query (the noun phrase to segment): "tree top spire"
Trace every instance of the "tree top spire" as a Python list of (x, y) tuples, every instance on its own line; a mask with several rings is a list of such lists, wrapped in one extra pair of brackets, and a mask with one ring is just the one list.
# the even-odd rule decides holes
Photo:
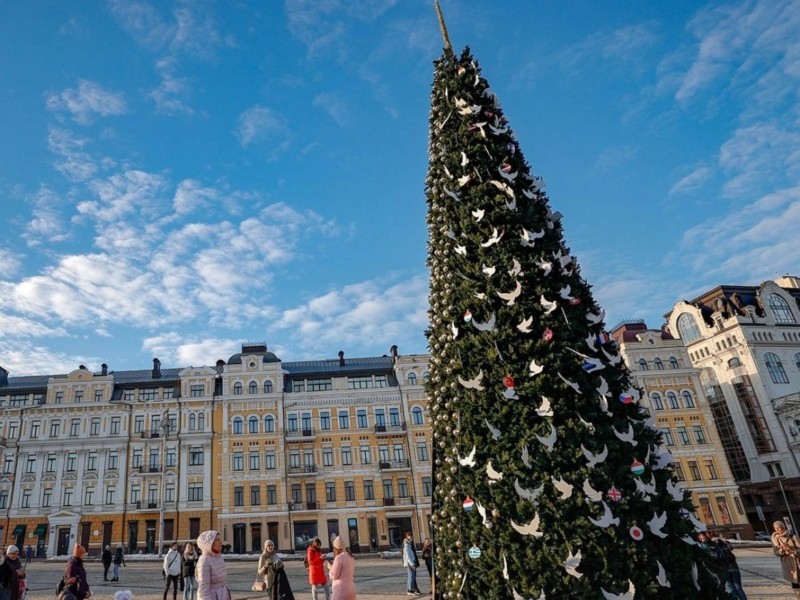
[(440, 6), (438, 0), (434, 0), (435, 9), (437, 14), (439, 25), (443, 39), (445, 48), (447, 50), (452, 51), (452, 46), (449, 37), (443, 14)]

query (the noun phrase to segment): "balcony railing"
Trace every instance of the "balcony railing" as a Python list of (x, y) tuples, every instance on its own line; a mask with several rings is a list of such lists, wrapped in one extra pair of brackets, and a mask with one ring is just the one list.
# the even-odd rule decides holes
[(393, 498), (384, 498), (383, 501), (383, 506), (394, 506), (395, 504), (395, 499)]
[(383, 506), (406, 506), (414, 504), (413, 498), (409, 496), (403, 497), (383, 498)]
[(392, 470), (402, 470), (410, 468), (410, 462), (408, 459), (398, 460), (387, 462), (379, 462), (379, 468), (381, 471)]
[(407, 426), (405, 422), (398, 425), (376, 424), (375, 427), (375, 433), (378, 434), (391, 435), (405, 432), (407, 430)]
[(289, 475), (317, 474), (317, 465), (301, 465), (303, 466), (288, 467), (287, 471)]
[(315, 429), (312, 427), (305, 427), (298, 429), (286, 429), (286, 435), (287, 439), (303, 439), (314, 438), (316, 435)]
[(148, 502), (147, 508), (150, 509), (157, 509), (158, 507), (158, 503), (156, 502)]

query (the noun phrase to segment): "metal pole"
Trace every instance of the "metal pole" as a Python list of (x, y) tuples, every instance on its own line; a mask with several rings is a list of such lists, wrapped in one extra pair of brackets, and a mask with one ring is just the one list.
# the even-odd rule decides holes
[(779, 485), (789, 517), (791, 522), (792, 530), (792, 535), (798, 535), (798, 531), (795, 524), (792, 512), (790, 508), (784, 488), (782, 484), (782, 478), (778, 478)]
[(160, 466), (161, 470), (160, 503), (159, 518), (159, 542), (157, 554), (160, 558), (163, 553), (164, 518), (165, 480), (166, 446), (166, 440), (169, 430), (168, 412), (165, 411), (160, 426), (162, 435), (161, 446)]

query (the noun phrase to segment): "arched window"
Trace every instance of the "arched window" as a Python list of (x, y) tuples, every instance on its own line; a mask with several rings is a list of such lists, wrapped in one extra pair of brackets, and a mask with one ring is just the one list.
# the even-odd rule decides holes
[(195, 413), (190, 413), (189, 418), (189, 430), (196, 430), (196, 417)]
[(669, 405), (671, 409), (677, 409), (680, 407), (679, 404), (677, 397), (675, 393), (670, 391), (666, 394)]
[(258, 390), (258, 385), (256, 381), (251, 381), (249, 384), (248, 390), (250, 395), (256, 394)]
[(267, 379), (264, 383), (264, 393), (268, 394), (273, 392), (272, 391), (273, 386), (271, 381)]
[(264, 419), (264, 425), (265, 433), (270, 433), (274, 432), (274, 420), (273, 416), (269, 415), (267, 415)]
[(673, 356), (674, 357), (670, 357), (669, 361), (671, 369), (680, 369), (679, 364), (677, 359)]
[(646, 360), (643, 358), (638, 361), (638, 363), (640, 370), (645, 371), (649, 370), (648, 364)]
[(700, 331), (694, 318), (690, 313), (682, 313), (677, 320), (677, 325), (680, 337), (685, 343), (689, 343), (701, 338), (702, 337)]
[(795, 364), (799, 371), (800, 369), (800, 353), (796, 353), (794, 356)]
[(796, 323), (795, 319), (789, 306), (785, 299), (779, 295), (774, 293), (769, 295), (768, 305), (774, 316), (777, 323)]
[(417, 376), (414, 372), (410, 372), (407, 377), (409, 385), (416, 385), (417, 381)]
[(789, 383), (785, 370), (779, 358), (776, 354), (770, 352), (765, 354), (765, 363), (773, 383)]
[(741, 362), (739, 358), (737, 357), (732, 357), (728, 362), (728, 366), (729, 368), (733, 368), (741, 366)]
[(233, 434), (242, 434), (243, 432), (243, 419), (242, 419), (238, 417), (233, 420)]
[(248, 429), (249, 433), (258, 433), (258, 418), (255, 416), (251, 416), (248, 420)]
[(205, 415), (203, 412), (199, 412), (201, 413), (198, 413), (198, 424), (197, 429), (203, 431), (205, 428)]
[(412, 409), (412, 423), (415, 425), (423, 425), (423, 413), (421, 408), (417, 406)]
[(694, 408), (695, 406), (694, 400), (692, 394), (688, 390), (684, 390), (682, 393), (684, 404), (686, 408)]
[(429, 376), (429, 375), (428, 371), (424, 371), (422, 377), (423, 377), (423, 381), (427, 381)]
[(662, 360), (659, 358), (655, 358), (654, 363), (656, 370), (663, 370), (664, 366)]
[(651, 392), (650, 396), (653, 407), (657, 410), (663, 410), (664, 407), (661, 396), (656, 392)]
[(233, 391), (234, 395), (241, 395), (242, 393), (242, 385), (240, 382), (236, 382), (233, 387)]

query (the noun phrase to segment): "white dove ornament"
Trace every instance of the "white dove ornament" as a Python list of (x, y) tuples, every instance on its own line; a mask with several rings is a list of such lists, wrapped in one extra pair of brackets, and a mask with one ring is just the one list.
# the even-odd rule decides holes
[(590, 517), (588, 519), (593, 525), (603, 528), (607, 528), (612, 525), (619, 525), (621, 520), (615, 516), (614, 518), (610, 508), (606, 502), (602, 501), (603, 506), (604, 510), (603, 516), (599, 519), (594, 519)]
[(539, 530), (540, 519), (538, 513), (537, 513), (531, 521), (527, 525), (521, 526), (511, 520), (511, 526), (519, 533), (523, 535), (531, 536), (537, 539), (543, 537), (543, 532)]
[(666, 524), (667, 516), (666, 510), (660, 515), (654, 512), (654, 516), (647, 524), (651, 532), (655, 535), (663, 539), (667, 537), (667, 534), (662, 531), (663, 528)]
[(475, 461), (476, 447), (475, 444), (470, 453), (464, 458), (458, 458), (458, 461), (461, 466), (465, 466), (474, 467), (476, 463)]
[(634, 600), (635, 596), (636, 589), (633, 583), (629, 579), (629, 586), (627, 592), (616, 594), (608, 592), (605, 589), (601, 588), (601, 592), (602, 592), (606, 600)]
[(576, 570), (579, 566), (582, 558), (580, 550), (578, 550), (576, 554), (573, 555), (571, 549), (567, 558), (563, 564), (567, 573), (572, 576), (578, 578), (580, 578), (584, 575)]

